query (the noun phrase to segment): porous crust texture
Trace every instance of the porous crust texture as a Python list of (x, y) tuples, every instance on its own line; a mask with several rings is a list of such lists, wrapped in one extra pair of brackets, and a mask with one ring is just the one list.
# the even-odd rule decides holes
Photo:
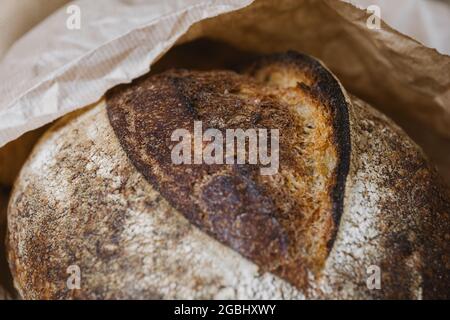
[[(215, 74), (172, 71), (158, 78), (159, 91), (153, 93), (150, 86), (136, 85), (137, 93), (128, 97), (126, 103), (115, 105), (130, 107), (125, 111), (127, 128), (122, 132), (115, 127), (119, 121), (103, 101), (85, 113), (49, 130), (34, 151), (17, 180), (9, 206), (8, 219), (8, 254), (15, 285), (22, 297), (28, 299), (139, 299), (158, 298), (291, 299), (449, 298), (449, 254), (450, 226), (448, 194), (418, 147), (392, 122), (357, 98), (348, 96), (328, 71), (312, 58), (291, 53), (267, 58), (249, 69), (247, 77), (225, 72)], [(197, 98), (192, 112), (209, 111), (201, 118), (213, 127), (221, 126), (214, 119), (238, 121), (234, 115), (227, 117), (226, 110), (213, 110), (218, 101), (199, 103), (195, 92), (220, 93), (215, 82), (239, 84), (234, 97), (219, 97), (234, 104), (244, 99), (240, 124), (246, 129), (246, 124), (261, 106), (254, 100), (262, 97), (277, 120), (266, 124), (272, 117), (259, 116), (263, 124), (299, 129), (300, 134), (290, 133), (280, 137), (281, 158), (279, 175), (284, 178), (297, 173), (290, 181), (309, 186), (308, 197), (300, 198), (287, 187), (246, 172), (225, 171), (227, 178), (246, 177), (265, 193), (251, 194), (242, 203), (257, 210), (261, 200), (270, 204), (266, 226), (274, 234), (275, 246), (258, 247), (266, 241), (258, 228), (250, 239), (229, 239), (220, 234), (221, 230), (240, 230), (223, 222), (215, 227), (208, 218), (216, 212), (225, 216), (234, 212), (224, 211), (230, 203), (226, 201), (205, 208), (193, 191), (187, 199), (169, 197), (174, 192), (183, 194), (183, 182), (196, 183), (196, 179), (165, 170), (164, 150), (145, 141), (137, 144), (132, 138), (155, 128), (151, 118), (141, 123), (130, 121), (137, 109), (149, 107), (142, 98), (148, 90), (154, 94), (173, 89), (173, 78), (183, 97)], [(275, 196), (281, 194), (286, 204), (298, 204), (303, 210), (292, 209), (287, 215), (294, 226), (302, 227), (297, 235), (282, 217)], [(81, 275), (80, 290), (68, 287), (70, 266), (78, 266)], [(222, 175), (224, 169), (203, 172), (202, 166), (188, 173), (206, 180)], [(177, 111), (160, 108), (154, 112), (168, 122), (181, 120)], [(370, 272), (374, 267), (381, 272), (381, 289), (370, 289)], [(307, 152), (300, 161), (294, 152), (302, 141)], [(320, 137), (327, 137), (319, 150), (307, 145), (311, 137), (321, 146)], [(226, 190), (223, 177), (212, 190)], [(311, 121), (313, 125), (309, 135), (300, 129)], [(318, 211), (307, 219), (296, 216)], [(299, 277), (292, 276), (296, 262)], [(185, 86), (188, 77), (196, 86)], [(284, 188), (278, 193), (270, 193), (275, 187)], [(200, 218), (196, 216), (196, 208), (203, 210)], [(186, 116), (186, 126), (195, 118)], [(304, 106), (304, 110), (291, 109), (296, 105)], [(119, 89), (117, 99), (126, 97)], [(313, 183), (306, 180), (314, 172)], [(265, 252), (252, 251), (253, 245)], [(180, 96), (171, 93), (163, 99)], [(290, 149), (282, 151), (287, 140)], [(319, 181), (324, 188), (314, 188)], [(290, 244), (305, 245), (299, 249)]]

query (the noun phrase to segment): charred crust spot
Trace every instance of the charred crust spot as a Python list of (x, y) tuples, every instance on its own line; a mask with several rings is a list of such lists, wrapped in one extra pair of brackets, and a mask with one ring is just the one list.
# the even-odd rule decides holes
[(221, 175), (213, 177), (203, 188), (201, 198), (206, 207), (206, 211), (211, 213), (206, 219), (212, 224), (212, 229), (222, 231), (218, 235), (221, 242), (228, 243), (235, 248), (241, 248), (242, 252), (249, 258), (256, 258), (259, 265), (266, 266), (273, 264), (272, 259), (276, 258), (271, 250), (265, 248), (276, 247), (276, 254), (287, 255), (287, 238), (280, 225), (272, 214), (276, 210), (270, 198), (266, 196), (254, 182), (244, 175), (236, 174), (234, 175)]
[(181, 101), (181, 105), (182, 105), (186, 108), (188, 112), (192, 117), (192, 118), (197, 120), (199, 117), (196, 109), (192, 100), (191, 101), (187, 95), (183, 95), (180, 89), (183, 87), (183, 82), (188, 81), (190, 81), (188, 79), (184, 79), (181, 77), (177, 77), (173, 76), (175, 77), (170, 77), (169, 80), (173, 86), (176, 90), (177, 98)]

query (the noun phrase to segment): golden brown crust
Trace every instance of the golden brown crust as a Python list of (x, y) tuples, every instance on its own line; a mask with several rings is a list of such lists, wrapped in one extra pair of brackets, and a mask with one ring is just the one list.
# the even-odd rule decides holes
[[(331, 239), (334, 240), (342, 213), (343, 209), (343, 201), (345, 193), (345, 183), (349, 169), (351, 149), (350, 128), (350, 123), (348, 111), (348, 102), (346, 101), (345, 94), (339, 83), (331, 73), (317, 60), (310, 56), (294, 51), (289, 51), (285, 53), (268, 55), (260, 59), (249, 68), (248, 72), (252, 75), (260, 78), (268, 76), (274, 70), (278, 72), (282, 70), (287, 73), (286, 76), (295, 79), (302, 79), (297, 83), (301, 83), (303, 87), (309, 88), (310, 93), (314, 96), (317, 104), (322, 104), (331, 114), (333, 133), (333, 142), (337, 150), (339, 160), (337, 164), (335, 173), (336, 179), (332, 193), (333, 201), (333, 207), (332, 211), (335, 227)], [(328, 246), (332, 246), (332, 240)]]
[[(135, 166), (169, 202), (199, 228), (254, 262), (263, 270), (271, 271), (299, 287), (307, 285), (307, 271), (318, 273), (323, 265), (333, 241), (342, 208), (343, 190), (350, 155), (348, 125), (347, 106), (338, 84), (318, 63), (294, 53), (269, 57), (252, 70), (254, 78), (227, 71), (199, 72), (179, 70), (141, 79), (130, 85), (114, 89), (107, 96), (108, 113), (113, 127), (124, 149)], [(260, 176), (259, 165), (174, 165), (171, 160), (170, 136), (177, 128), (192, 130), (193, 122), (201, 120), (205, 128), (217, 128), (225, 135), (225, 129), (250, 129), (255, 128), (276, 129), (280, 130), (280, 172), (270, 177)], [(284, 72), (279, 81), (270, 77), (272, 68)], [(261, 73), (267, 73), (267, 79), (259, 81)], [(337, 118), (341, 123), (340, 127), (334, 126)]]

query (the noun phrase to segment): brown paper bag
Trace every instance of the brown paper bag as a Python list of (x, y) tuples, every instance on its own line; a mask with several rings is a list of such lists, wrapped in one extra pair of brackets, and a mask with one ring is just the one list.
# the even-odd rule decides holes
[(258, 0), (246, 8), (197, 23), (180, 39), (179, 44), (201, 37), (208, 37), (226, 42), (241, 49), (261, 53), (279, 52), (291, 49), (305, 52), (319, 58), (337, 75), (347, 90), (365, 100), (392, 118), (417, 142), (436, 165), (448, 183), (450, 180), (450, 56), (443, 55), (394, 30), (381, 21), (381, 29), (369, 29), (367, 21), (372, 15), (349, 4), (333, 0), (286, 0), (282, 1), (266, 0)]
[[(165, 46), (157, 57), (164, 56), (160, 61), (152, 63), (153, 72), (175, 66), (186, 66), (194, 62), (189, 60), (202, 52), (201, 67), (208, 68), (243, 61), (253, 54), (277, 52), (291, 49), (301, 51), (318, 57), (337, 75), (348, 91), (364, 99), (394, 119), (419, 144), (438, 167), (444, 177), (450, 183), (450, 57), (429, 48), (381, 23), (381, 29), (369, 29), (367, 23), (370, 14), (351, 5), (337, 0), (257, 0), (247, 7), (195, 23), (178, 41), (178, 45), (187, 44), (172, 50), (164, 58)], [(220, 44), (208, 42), (200, 43), (200, 48), (188, 42), (205, 37), (230, 44), (239, 50), (223, 50)], [(105, 65), (109, 68), (120, 68), (123, 60)], [(3, 149), (3, 156), (11, 158), (16, 156), (14, 152)], [(147, 70), (133, 70), (132, 74), (135, 78)], [(81, 106), (65, 106), (72, 110)], [(30, 149), (19, 140), (18, 145)], [(173, 33), (181, 28), (175, 25)], [(104, 78), (99, 78), (97, 82), (105, 82)], [(7, 177), (5, 181), (11, 182), (11, 178)], [(0, 170), (10, 170), (4, 166)], [(128, 43), (122, 40), (122, 45)]]

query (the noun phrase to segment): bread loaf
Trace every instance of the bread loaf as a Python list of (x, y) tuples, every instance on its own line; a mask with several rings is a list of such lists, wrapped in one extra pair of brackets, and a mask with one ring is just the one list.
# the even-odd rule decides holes
[(10, 298), (15, 295), (11, 291), (11, 278), (6, 259), (5, 243), (7, 207), (8, 199), (10, 192), (15, 180), (34, 145), (42, 134), (48, 129), (48, 125), (44, 127), (28, 132), (17, 139), (0, 148), (0, 299)]
[[(315, 58), (293, 52), (263, 57), (241, 74), (230, 71), (208, 71), (173, 70), (139, 79), (130, 84), (115, 88), (97, 105), (85, 113), (54, 127), (47, 132), (24, 167), (15, 186), (8, 210), (9, 260), (16, 288), (24, 299), (79, 298), (83, 299), (174, 298), (295, 299), (448, 298), (450, 279), (449, 253), (450, 207), (448, 193), (418, 147), (391, 121), (357, 98), (348, 95), (333, 75)], [(262, 164), (173, 164), (171, 134), (178, 129), (192, 130), (195, 121), (201, 121), (204, 128), (214, 128), (223, 133), (228, 129), (279, 129), (279, 168), (275, 174), (261, 175)]]

